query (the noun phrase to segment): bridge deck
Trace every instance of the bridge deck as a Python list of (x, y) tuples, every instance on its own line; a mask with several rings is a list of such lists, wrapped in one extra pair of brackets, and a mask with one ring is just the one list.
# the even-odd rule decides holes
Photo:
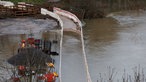
[(76, 22), (72, 22), (74, 21), (70, 19), (63, 16), (60, 16), (60, 17), (63, 22), (63, 27), (64, 31), (77, 32), (75, 33), (80, 34), (80, 30), (76, 30), (80, 27), (76, 27), (78, 26), (74, 23)]

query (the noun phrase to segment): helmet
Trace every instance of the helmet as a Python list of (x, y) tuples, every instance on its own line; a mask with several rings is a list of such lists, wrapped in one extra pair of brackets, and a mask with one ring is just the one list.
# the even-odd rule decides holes
[(27, 41), (23, 40), (20, 42), (24, 43)]
[(55, 72), (53, 72), (54, 76), (56, 77), (60, 76)]
[(54, 67), (54, 64), (52, 63), (45, 63), (50, 67)]

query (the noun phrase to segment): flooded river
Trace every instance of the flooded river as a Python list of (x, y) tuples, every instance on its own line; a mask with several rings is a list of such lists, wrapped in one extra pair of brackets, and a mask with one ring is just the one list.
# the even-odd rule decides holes
[[(126, 73), (131, 74), (133, 73), (133, 68), (140, 65), (142, 69), (143, 68), (146, 68), (146, 59), (145, 61), (146, 55), (146, 12), (121, 12), (123, 13), (118, 13), (110, 14), (107, 18), (86, 20), (86, 26), (83, 28), (84, 32), (85, 46), (87, 57), (89, 67), (89, 71), (91, 76), (92, 82), (97, 82), (98, 77), (99, 79), (100, 73), (104, 76), (102, 77), (108, 77), (109, 67), (114, 68), (116, 73), (116, 79), (119, 79), (119, 76), (120, 78), (126, 69)], [(67, 78), (68, 77), (69, 79), (67, 79), (62, 81), (68, 82), (68, 80), (71, 79), (76, 79), (74, 78), (70, 78), (70, 77), (72, 74), (72, 73), (78, 77), (83, 74), (79, 74), (77, 73), (73, 73), (73, 69), (74, 70), (78, 73), (81, 69), (82, 68), (73, 67), (82, 64), (81, 60), (76, 61), (76, 58), (66, 56), (68, 54), (72, 54), (72, 56), (77, 55), (79, 55), (79, 56), (76, 57), (83, 57), (76, 53), (80, 53), (81, 47), (79, 42), (79, 38), (75, 36), (64, 36), (64, 38), (63, 42), (65, 43), (64, 48), (63, 48), (65, 52), (64, 53), (63, 65), (67, 65), (63, 67), (62, 76)], [(0, 59), (1, 59), (0, 63), (1, 65), (5, 64), (5, 59), (9, 58), (11, 55), (9, 54), (13, 52), (13, 48), (17, 49), (18, 43), (20, 39), (24, 38), (24, 36), (22, 35), (12, 34), (14, 35), (8, 34), (10, 35), (1, 35), (0, 38)], [(67, 76), (66, 77), (65, 73), (67, 69), (70, 73), (70, 76)], [(9, 30), (5, 29), (3, 29), (4, 33), (9, 33)], [(71, 64), (77, 64), (73, 66), (72, 66)], [(70, 44), (66, 45), (68, 44), (66, 43), (72, 43)], [(73, 50), (68, 50), (68, 49), (72, 49)], [(67, 68), (72, 68), (72, 71), (71, 69)], [(72, 82), (76, 82), (75, 80)], [(66, 62), (69, 61), (71, 62)], [(83, 69), (82, 72), (84, 71)], [(83, 77), (85, 76), (80, 76)], [(79, 80), (82, 81), (84, 80)]]
[[(99, 77), (100, 73), (101, 73), (104, 79), (104, 76), (107, 80), (110, 70), (110, 68), (115, 70), (115, 79), (120, 77), (121, 80), (125, 69), (126, 74), (132, 75), (134, 73), (134, 69), (133, 68), (137, 67), (146, 68), (146, 22), (146, 12), (140, 12), (142, 13), (136, 12), (122, 12), (124, 13), (119, 13), (112, 15), (111, 13), (110, 17), (101, 19), (86, 20), (88, 26), (84, 27), (84, 31), (86, 46), (86, 52), (88, 60), (90, 73), (92, 78), (93, 82), (96, 82)], [(114, 81), (117, 82), (117, 81), (118, 80)]]

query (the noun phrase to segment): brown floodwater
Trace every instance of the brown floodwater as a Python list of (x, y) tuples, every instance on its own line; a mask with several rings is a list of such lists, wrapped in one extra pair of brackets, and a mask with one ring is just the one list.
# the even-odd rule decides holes
[(103, 78), (108, 79), (110, 71), (110, 69), (113, 69), (114, 70), (116, 75), (114, 75), (115, 81), (116, 82), (117, 82), (117, 79), (121, 80), (123, 75), (124, 75), (124, 72), (126, 72), (126, 74), (133, 75), (134, 71), (133, 69), (136, 67), (139, 67), (145, 69), (146, 67), (146, 41), (146, 14), (143, 10), (143, 12), (128, 12), (116, 13), (112, 14), (106, 18), (100, 19), (87, 20), (87, 25), (84, 29), (85, 42), (87, 58), (88, 60), (90, 74), (93, 81), (94, 82), (96, 82), (100, 77), (100, 73)]
[[(97, 82), (98, 77), (99, 79), (100, 73), (104, 76), (102, 77), (108, 77), (109, 67), (114, 68), (117, 73), (115, 78), (116, 80), (115, 82), (123, 75), (125, 69), (126, 73), (132, 75), (133, 73), (133, 68), (140, 65), (142, 69), (143, 68), (146, 68), (146, 59), (145, 61), (146, 55), (146, 13), (144, 12), (123, 12), (121, 13), (116, 13), (110, 14), (107, 18), (97, 19), (86, 20), (86, 25), (87, 26), (83, 27), (84, 32), (85, 46), (89, 68), (89, 71), (91, 76), (92, 82)], [(73, 35), (73, 36), (69, 34), (64, 36), (63, 45), (63, 56), (62, 60), (63, 64), (62, 70), (63, 74), (62, 77), (64, 77), (63, 82), (67, 82), (71, 79), (73, 80), (69, 82), (75, 82), (74, 78), (69, 78), (73, 75), (79, 74), (77, 76), (78, 77), (85, 78), (85, 73), (84, 67), (81, 53), (81, 49), (79, 37), (76, 37), (76, 35)], [(14, 29), (12, 29), (8, 31), (7, 29), (3, 29), (3, 31), (0, 37), (0, 62), (1, 66), (6, 64), (5, 60), (12, 56), (13, 50), (17, 50), (19, 43), (21, 39), (26, 38), (26, 36), (22, 34), (16, 34), (11, 32), (15, 32), (17, 31), (10, 31)], [(36, 33), (38, 38), (43, 36), (39, 36), (39, 33)], [(82, 74), (75, 73), (78, 72), (82, 72)], [(83, 81), (85, 80), (81, 79), (77, 81)], [(3, 70), (0, 74), (4, 73)], [(39, 32), (38, 30), (35, 32)], [(6, 27), (6, 24), (2, 24), (5, 25)], [(20, 30), (23, 32), (25, 31)], [(29, 25), (31, 25), (30, 22)], [(10, 26), (9, 24), (8, 27)]]

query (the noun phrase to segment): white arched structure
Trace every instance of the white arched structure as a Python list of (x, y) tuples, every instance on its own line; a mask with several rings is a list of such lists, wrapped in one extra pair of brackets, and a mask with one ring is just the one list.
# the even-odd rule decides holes
[(82, 23), (81, 22), (78, 18), (77, 16), (72, 13), (68, 11), (66, 11), (56, 7), (54, 7), (53, 10), (54, 12), (60, 15), (67, 17), (71, 19), (76, 23), (80, 26), (78, 27), (82, 27)]
[[(77, 18), (77, 16), (72, 13), (68, 11), (63, 10), (59, 8), (54, 7), (54, 9), (53, 7), (54, 13), (58, 14), (62, 20), (64, 24), (63, 29), (63, 30), (67, 31), (71, 31), (77, 33), (79, 33), (81, 37), (82, 49), (84, 60), (85, 67), (86, 73), (87, 82), (92, 82), (89, 71), (87, 59), (87, 56), (85, 52), (84, 42), (83, 35), (82, 25), (81, 21)], [(71, 25), (68, 25), (69, 24)]]
[(59, 16), (57, 14), (47, 10), (48, 9), (41, 8), (41, 14), (46, 15), (48, 15), (52, 17), (53, 18), (57, 19), (58, 20), (61, 27), (63, 27), (63, 23)]

